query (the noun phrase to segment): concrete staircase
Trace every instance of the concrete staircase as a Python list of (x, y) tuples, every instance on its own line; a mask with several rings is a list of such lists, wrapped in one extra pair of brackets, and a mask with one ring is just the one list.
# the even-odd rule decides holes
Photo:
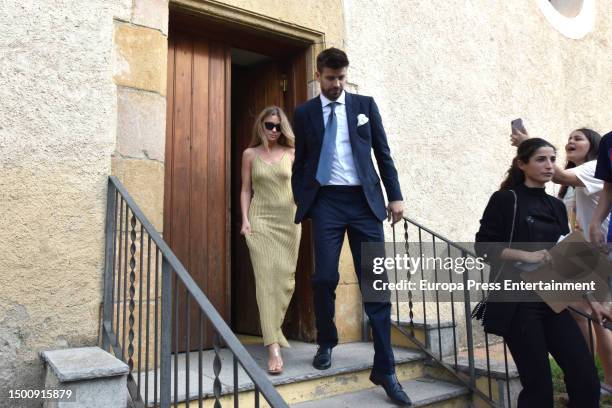
[[(286, 369), (281, 375), (269, 377), (287, 403), (293, 407), (391, 407), (395, 406), (387, 397), (382, 388), (371, 383), (368, 378), (372, 366), (373, 348), (371, 343), (363, 342), (341, 344), (334, 349), (332, 368), (322, 371), (314, 369), (311, 364), (316, 348), (314, 344), (291, 341), (291, 348), (282, 350)], [(423, 354), (414, 350), (398, 347), (394, 347), (397, 375), (417, 407), (440, 407), (449, 408), (470, 406), (470, 399), (468, 391), (465, 387), (427, 375)], [(186, 354), (179, 355), (178, 364), (178, 390), (177, 397), (180, 407), (188, 406), (185, 400), (190, 400), (189, 406), (196, 407), (199, 399), (198, 379), (194, 372), (198, 364), (198, 352), (189, 353), (190, 360), (189, 394), (187, 398)], [(221, 350), (222, 369), (219, 377), (222, 385), (221, 397), (220, 401), (223, 407), (234, 407), (232, 367), (232, 359), (228, 350)], [(203, 366), (205, 371), (202, 377), (204, 406), (211, 406), (214, 400), (213, 387), (214, 374), (212, 370), (214, 355), (214, 350), (203, 351)], [(240, 407), (255, 407), (253, 385), (247, 375), (239, 367), (238, 384)], [(247, 349), (263, 369), (267, 366), (267, 352), (261, 344), (245, 344)], [(264, 407), (268, 406), (262, 398), (260, 406)], [(152, 389), (148, 399), (152, 401)]]
[[(507, 355), (508, 375), (506, 376), (506, 358), (504, 354), (503, 343), (490, 343), (487, 351), (484, 345), (479, 345), (474, 348), (474, 361), (476, 377), (476, 388), (499, 404), (500, 408), (507, 408), (516, 407), (518, 396), (522, 388), (517, 369), (508, 351)], [(468, 350), (457, 349), (457, 360), (454, 356), (455, 350), (454, 341), (453, 326), (451, 322), (429, 323), (425, 324), (415, 320), (414, 329), (414, 334), (418, 341), (424, 344), (426, 339), (433, 354), (437, 356), (441, 355), (444, 362), (458, 371), (467, 382), (469, 379)], [(454, 383), (458, 382), (455, 376), (439, 365), (431, 361), (425, 361), (425, 375), (443, 381)], [(419, 348), (398, 330), (397, 325), (393, 322), (391, 333), (392, 344), (409, 349)], [(490, 407), (477, 396), (473, 396), (470, 406), (479, 407)], [(400, 322), (399, 326), (409, 331), (409, 324)], [(493, 336), (489, 341), (494, 341)]]
[[(322, 371), (314, 369), (311, 364), (316, 350), (316, 344), (291, 341), (291, 348), (283, 350), (285, 369), (281, 375), (269, 376), (276, 389), (290, 406), (298, 408), (342, 407), (353, 408), (395, 407), (382, 388), (371, 383), (368, 379), (372, 365), (374, 350), (371, 342), (360, 342), (340, 344), (334, 349), (332, 368)], [(458, 408), (463, 407), (484, 407), (489, 406), (477, 398), (450, 373), (435, 363), (426, 360), (425, 355), (393, 326), (392, 331), (397, 376), (416, 407)], [(202, 353), (203, 376), (198, 377), (198, 352), (178, 355), (178, 384), (176, 396), (180, 407), (198, 406), (200, 394), (205, 406), (212, 406), (215, 400), (213, 390), (214, 374), (213, 370), (214, 350), (207, 350)], [(484, 393), (493, 395), (494, 400), (501, 401), (501, 407), (507, 407), (507, 384), (498, 351), (491, 365), (494, 377), (491, 383), (486, 379), (482, 357), (476, 349), (477, 386)], [(423, 342), (426, 336), (436, 351), (442, 348), (444, 355), (452, 354), (452, 327), (445, 323), (440, 325), (415, 324), (415, 336)], [(219, 377), (221, 384), (220, 404), (224, 407), (234, 407), (233, 357), (227, 349), (220, 349), (221, 369)], [(255, 407), (255, 393), (253, 384), (240, 366), (238, 372), (238, 395), (240, 407)], [(267, 352), (258, 337), (239, 336), (242, 343), (260, 366), (265, 370), (267, 363)], [(520, 388), (515, 368), (511, 365), (510, 395), (513, 401)], [(466, 357), (461, 352), (458, 356), (458, 369), (467, 371)], [(153, 389), (149, 389), (148, 405), (152, 406)], [(443, 358), (449, 364), (454, 365), (453, 355)], [(260, 407), (267, 407), (265, 400), (260, 396)], [(172, 372), (174, 376), (174, 356), (172, 362)], [(189, 358), (189, 375), (187, 371), (187, 358)], [(202, 389), (197, 389), (201, 378)], [(154, 373), (149, 372), (150, 382)], [(171, 400), (174, 401), (174, 385)], [(144, 382), (144, 372), (140, 379)]]
[[(401, 381), (404, 388), (412, 400), (415, 407), (458, 408), (462, 408), (470, 406), (470, 400), (468, 390), (464, 387), (452, 383), (441, 381), (431, 377), (425, 376), (410, 380)], [(377, 407), (395, 406), (386, 396), (385, 392), (381, 387), (377, 387), (315, 400), (292, 405), (292, 407), (299, 408), (323, 408), (332, 407), (336, 408)]]

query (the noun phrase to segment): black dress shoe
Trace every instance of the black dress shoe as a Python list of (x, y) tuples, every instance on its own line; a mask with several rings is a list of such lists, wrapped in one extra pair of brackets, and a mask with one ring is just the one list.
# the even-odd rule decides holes
[(412, 402), (403, 389), (402, 385), (399, 382), (395, 374), (379, 374), (372, 371), (370, 375), (370, 381), (377, 385), (381, 385), (384, 389), (388, 397), (395, 403), (401, 406), (409, 407), (412, 406)]
[(316, 355), (314, 356), (313, 363), (313, 367), (319, 370), (324, 370), (330, 368), (331, 364), (331, 359), (332, 347), (326, 347), (320, 346), (317, 351)]

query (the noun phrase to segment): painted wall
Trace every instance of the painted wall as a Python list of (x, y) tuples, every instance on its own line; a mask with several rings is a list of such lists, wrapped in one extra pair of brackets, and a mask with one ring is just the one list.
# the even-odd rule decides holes
[(607, 1), (593, 1), (596, 8), (594, 26), (591, 32), (579, 40), (569, 39), (550, 24), (542, 12), (541, 1), (501, 2), (482, 3), (475, 1), (450, 2), (439, 0), (424, 2), (368, 2), (349, 0), (344, 2), (346, 27), (346, 47), (351, 63), (348, 80), (358, 84), (360, 93), (374, 96), (380, 108), (400, 176), (404, 194), (406, 214), (450, 239), (472, 241), (489, 196), (498, 186), (511, 161), (513, 150), (509, 143), (510, 120), (522, 116), (530, 135), (547, 138), (557, 146), (563, 160), (565, 142), (571, 130), (585, 125), (604, 133), (612, 129), (612, 59), (610, 55), (612, 43), (612, 11)]
[[(564, 18), (545, 0), (482, 3), (475, 1), (450, 2), (439, 0), (424, 2), (370, 2), (346, 0), (344, 4), (346, 28), (346, 50), (350, 58), (349, 80), (358, 86), (359, 93), (374, 96), (379, 106), (399, 173), (405, 200), (405, 214), (449, 239), (461, 242), (473, 241), (482, 213), (490, 195), (498, 188), (515, 152), (509, 143), (510, 120), (522, 116), (530, 134), (548, 139), (559, 148), (559, 160), (564, 163), (564, 145), (571, 130), (581, 127), (591, 127), (602, 133), (612, 130), (612, 61), (610, 54), (612, 42), (611, 10), (607, 1), (584, 0), (584, 12), (573, 20)], [(451, 321), (451, 303), (442, 304), (440, 313), (442, 320)], [(428, 320), (434, 319), (437, 312), (435, 302), (427, 302), (426, 307)], [(417, 303), (414, 310), (416, 320), (423, 320), (423, 306)], [(402, 319), (408, 319), (408, 302), (403, 301), (400, 308)], [(457, 321), (463, 322), (463, 305), (455, 304)], [(464, 345), (464, 324), (459, 323), (459, 343)], [(418, 241), (417, 230), (410, 228), (409, 241)], [(387, 242), (392, 240), (392, 230), (386, 225)], [(558, 189), (551, 186), (550, 193), (556, 193)], [(397, 237), (403, 240), (403, 231)]]

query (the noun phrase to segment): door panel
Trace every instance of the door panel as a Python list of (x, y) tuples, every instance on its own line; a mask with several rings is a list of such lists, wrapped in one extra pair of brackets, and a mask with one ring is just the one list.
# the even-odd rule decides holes
[[(229, 316), (228, 234), (227, 227), (229, 222), (227, 181), (228, 173), (228, 140), (227, 109), (229, 76), (227, 67), (231, 64), (229, 47), (193, 36), (176, 34), (169, 38), (168, 52), (167, 136), (165, 166), (164, 233), (166, 240), (179, 259), (222, 316), (227, 320)], [(189, 311), (185, 306), (186, 293), (180, 284), (175, 303), (178, 307), (179, 325), (178, 348), (182, 351), (186, 349), (186, 319), (189, 312), (191, 336), (189, 349), (198, 348), (198, 308), (191, 299)], [(204, 329), (204, 347), (212, 347), (212, 331), (207, 324)]]
[[(260, 334), (253, 273), (244, 237), (239, 234), (241, 219), (239, 199), (241, 155), (250, 142), (253, 120), (262, 108), (273, 103), (283, 107), (290, 118), (296, 105), (306, 100), (306, 62), (304, 52), (293, 58), (284, 58), (257, 66), (232, 70), (229, 46), (193, 33), (186, 34), (173, 29), (168, 41), (168, 79), (164, 214), (164, 237), (194, 279), (227, 322), (231, 315), (234, 332)], [(288, 338), (313, 341), (315, 335), (310, 278), (312, 267), (312, 252), (309, 223), (304, 223), (302, 231), (302, 240), (296, 275), (296, 291), (287, 313), (284, 329)], [(183, 352), (187, 347), (187, 339), (192, 350), (198, 347), (198, 310), (192, 298), (187, 310), (185, 290), (179, 288), (175, 298), (178, 316), (178, 349)], [(212, 347), (212, 332), (210, 326), (205, 326), (203, 347)], [(187, 313), (191, 321), (188, 338), (186, 323)], [(230, 278), (230, 247), (233, 272)], [(286, 80), (285, 86), (281, 88), (281, 80)]]

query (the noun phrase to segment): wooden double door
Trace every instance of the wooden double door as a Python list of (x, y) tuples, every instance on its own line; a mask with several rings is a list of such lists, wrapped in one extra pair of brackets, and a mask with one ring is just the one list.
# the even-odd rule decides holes
[[(282, 58), (271, 58), (259, 63), (247, 65), (232, 64), (232, 45), (190, 33), (173, 31), (169, 37), (168, 54), (167, 127), (165, 166), (164, 238), (217, 310), (237, 333), (260, 334), (252, 267), (244, 238), (239, 234), (241, 223), (239, 196), (241, 154), (249, 144), (254, 117), (265, 107), (273, 104), (283, 107), (290, 117), (296, 105), (306, 99), (305, 51)], [(313, 307), (309, 281), (312, 268), (312, 253), (309, 225), (304, 226), (296, 277), (296, 292), (287, 313), (284, 330), (290, 339), (312, 340), (314, 336)], [(178, 285), (174, 304), (178, 306), (178, 349), (199, 347), (198, 308), (192, 299), (190, 306), (185, 305), (186, 294), (182, 285)], [(213, 328), (206, 323), (203, 330), (203, 348), (212, 347)], [(192, 322), (187, 330), (187, 314)]]

